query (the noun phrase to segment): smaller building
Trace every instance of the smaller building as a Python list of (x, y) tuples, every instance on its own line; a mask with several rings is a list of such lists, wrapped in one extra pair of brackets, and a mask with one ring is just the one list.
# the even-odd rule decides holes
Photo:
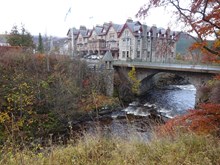
[(69, 43), (68, 41), (68, 51), (70, 56), (77, 55), (77, 41), (76, 41), (79, 34), (79, 30), (75, 28), (70, 28), (67, 33)]
[(7, 34), (0, 34), (0, 46), (10, 46), (10, 45), (7, 41)]
[(116, 61), (119, 57), (119, 40), (118, 36), (120, 33), (122, 29), (123, 25), (117, 24), (115, 24), (111, 22), (109, 25), (109, 27), (106, 34), (106, 45), (107, 49), (111, 51), (113, 57)]

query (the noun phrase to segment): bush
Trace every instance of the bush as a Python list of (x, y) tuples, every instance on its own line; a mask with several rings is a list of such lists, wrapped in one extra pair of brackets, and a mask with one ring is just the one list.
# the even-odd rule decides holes
[(219, 136), (220, 130), (220, 104), (214, 104), (208, 103), (210, 104), (202, 104), (195, 110), (191, 110), (186, 114), (175, 118), (170, 120), (164, 125), (159, 128), (158, 133), (162, 135), (166, 135), (168, 134), (173, 135), (177, 132), (180, 131), (181, 133), (190, 131), (195, 132), (199, 134), (211, 134)]
[[(86, 64), (77, 60), (72, 60), (67, 56), (61, 56), (38, 54), (35, 55), (19, 53), (9, 52), (0, 58), (0, 74), (2, 77), (0, 80), (0, 133), (0, 143), (3, 143), (7, 138), (14, 142), (29, 141), (31, 137), (40, 138), (45, 138), (51, 133), (57, 135), (60, 133), (65, 133), (69, 121), (73, 121), (81, 114), (86, 113), (93, 108), (97, 106), (102, 106), (101, 101), (106, 104), (110, 104), (114, 101), (110, 101), (109, 98), (103, 96), (103, 91), (102, 87), (103, 85), (102, 79), (95, 80), (99, 76), (89, 71)], [(95, 97), (92, 102), (86, 102), (87, 106), (92, 108), (82, 108), (82, 104), (83, 100), (89, 100), (91, 93), (96, 93)], [(97, 98), (101, 98), (100, 102)]]

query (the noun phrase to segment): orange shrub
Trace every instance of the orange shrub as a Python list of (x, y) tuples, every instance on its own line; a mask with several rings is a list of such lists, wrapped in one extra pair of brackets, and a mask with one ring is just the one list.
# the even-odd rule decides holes
[(176, 131), (181, 131), (185, 132), (188, 131), (192, 131), (199, 134), (214, 134), (219, 136), (220, 134), (220, 104), (216, 104), (208, 103), (206, 104), (201, 104), (198, 109), (192, 110), (191, 110), (186, 114), (182, 116), (179, 116), (173, 119), (169, 120), (166, 124), (162, 126), (158, 129), (158, 133), (161, 135), (168, 135), (166, 134), (175, 135)]

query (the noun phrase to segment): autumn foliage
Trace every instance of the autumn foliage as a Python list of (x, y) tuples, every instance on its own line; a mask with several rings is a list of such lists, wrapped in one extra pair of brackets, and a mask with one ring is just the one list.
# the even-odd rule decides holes
[[(149, 0), (146, 4), (142, 6), (136, 16), (139, 17), (147, 17), (150, 11), (154, 8), (162, 7), (166, 9), (173, 14), (173, 24), (176, 20), (176, 24), (182, 25), (182, 31), (188, 32), (194, 38), (196, 42), (191, 46), (191, 50), (199, 49), (203, 55), (204, 60), (210, 60), (215, 62), (219, 62), (220, 52), (220, 9), (219, 11), (220, 6), (220, 2), (217, 0), (194, 0), (190, 1), (170, 0)], [(211, 38), (214, 42), (207, 42)]]
[(90, 71), (85, 63), (76, 60), (72, 60), (67, 56), (61, 56), (38, 54), (25, 54), (12, 51), (0, 56), (0, 73), (1, 77), (0, 82), (0, 144), (8, 140), (13, 142), (30, 141), (33, 137), (38, 138), (43, 138), (48, 137), (50, 133), (56, 135), (61, 134), (67, 131), (68, 122), (76, 120), (78, 116), (93, 110), (112, 103), (108, 98), (104, 96), (103, 82), (102, 81), (101, 76)]
[(130, 71), (129, 71), (128, 75), (131, 85), (131, 89), (134, 94), (139, 94), (140, 81), (137, 79), (136, 75), (136, 71), (134, 66), (133, 65)]
[[(147, 17), (150, 11), (154, 8), (162, 7), (165, 9), (169, 10), (169, 12), (173, 14), (173, 22), (176, 21), (176, 24), (180, 25), (181, 24), (183, 28), (182, 31), (187, 33), (196, 41), (190, 46), (190, 51), (198, 51), (202, 56), (203, 62), (209, 62), (220, 63), (220, 4), (219, 0), (194, 0), (190, 1), (170, 0), (149, 0), (146, 4), (142, 6), (136, 16), (139, 17)], [(213, 133), (219, 136), (220, 128), (220, 99), (219, 95), (220, 91), (220, 76), (218, 75), (211, 81), (210, 81), (198, 91), (201, 97), (200, 100), (201, 104), (194, 110), (190, 110), (186, 115), (180, 116), (170, 120), (163, 126), (159, 130), (160, 133), (169, 134), (174, 134), (177, 130), (186, 131), (192, 131), (198, 133)], [(211, 37), (212, 41), (208, 41)]]
[(168, 121), (164, 126), (160, 127), (160, 128), (158, 132), (161, 134), (174, 134), (179, 131), (184, 131), (184, 132), (188, 131), (192, 131), (201, 134), (214, 134), (220, 136), (220, 104), (213, 104), (210, 103), (206, 104), (202, 104), (195, 110), (191, 110), (186, 114), (182, 116), (180, 116)]

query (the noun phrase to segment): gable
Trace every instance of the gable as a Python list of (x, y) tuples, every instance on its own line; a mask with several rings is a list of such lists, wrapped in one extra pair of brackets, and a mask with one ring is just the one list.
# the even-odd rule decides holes
[(117, 33), (113, 27), (111, 26), (109, 29), (108, 34), (107, 32), (107, 37), (110, 38), (117, 38)]
[(133, 36), (133, 34), (129, 28), (127, 26), (126, 29), (125, 27), (121, 33), (120, 37), (124, 38), (128, 38), (132, 36)]
[(97, 37), (97, 33), (94, 31), (93, 31), (91, 36), (92, 38), (96, 38)]
[(140, 29), (141, 31), (141, 23), (138, 21), (135, 22), (126, 22), (123, 27), (121, 31), (122, 32), (120, 32), (118, 37), (120, 37), (125, 29), (129, 29), (130, 32), (134, 37), (136, 32), (137, 34)]
[(79, 33), (77, 40), (78, 42), (82, 42), (83, 41), (83, 37), (81, 33)]

